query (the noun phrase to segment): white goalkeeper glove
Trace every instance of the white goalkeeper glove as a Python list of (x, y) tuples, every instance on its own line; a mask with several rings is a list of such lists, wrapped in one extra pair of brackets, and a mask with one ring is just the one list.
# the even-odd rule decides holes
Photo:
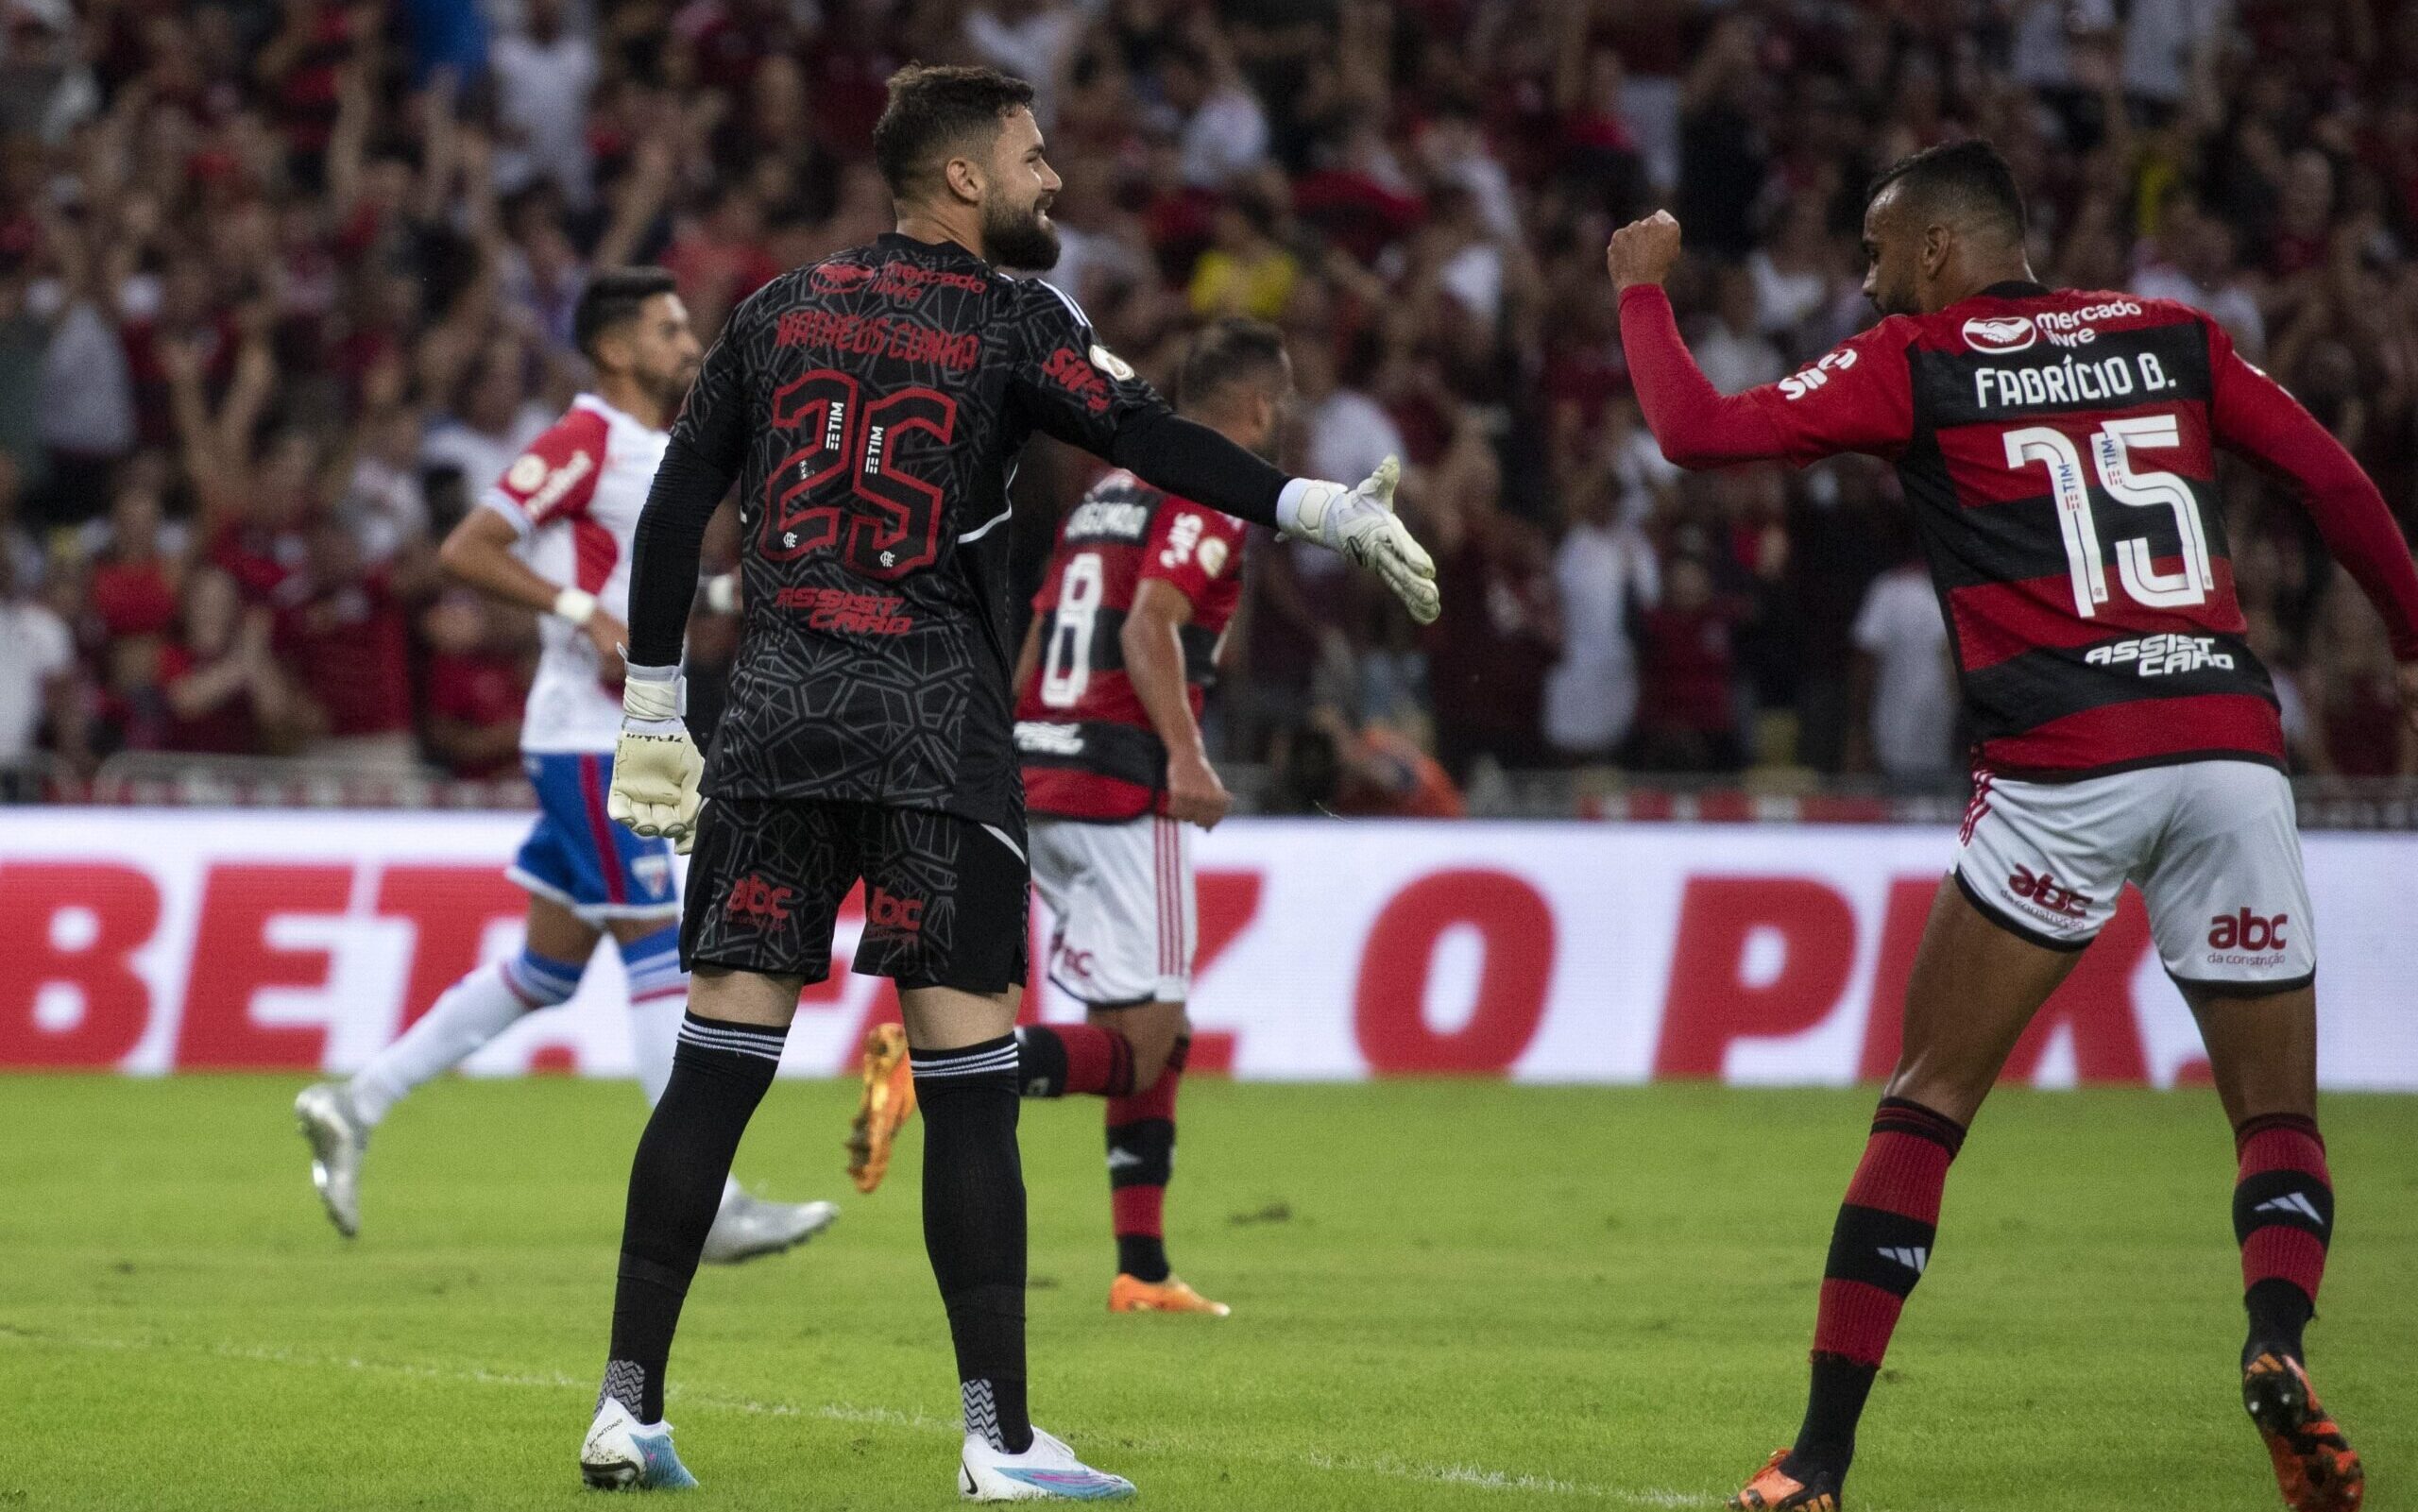
[(648, 668), (632, 665), (625, 668), (623, 725), (617, 740), (607, 809), (609, 817), (643, 838), (670, 838), (680, 854), (688, 854), (693, 844), (704, 761), (680, 718), (677, 667)]
[(1393, 496), (1400, 473), (1399, 460), (1389, 454), (1365, 482), (1351, 489), (1333, 482), (1297, 479), (1288, 484), (1279, 501), (1278, 517), (1283, 534), (1327, 547), (1379, 576), (1419, 623), (1432, 623), (1441, 611), (1433, 561), (1394, 514)]

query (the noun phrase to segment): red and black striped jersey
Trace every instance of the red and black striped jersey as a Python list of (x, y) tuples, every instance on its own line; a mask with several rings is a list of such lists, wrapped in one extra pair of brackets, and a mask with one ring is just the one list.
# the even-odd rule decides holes
[[(1799, 465), (1846, 450), (1877, 454), (1896, 463), (1945, 612), (1983, 767), (2010, 775), (2062, 779), (2199, 757), (2285, 762), (2273, 688), (2246, 640), (2215, 483), (2216, 450), (2229, 449), (2303, 484), (2329, 535), (2367, 531), (2345, 559), (2385, 608), (2406, 655), (2418, 649), (2408, 553), (2355, 463), (2206, 316), (2180, 303), (2006, 282), (1933, 314), (1888, 317), (1784, 381), (1721, 402), (1717, 432), (1679, 410), (1653, 309), (1623, 297), (1631, 362), (1667, 365), (1639, 383), (1657, 433), (1677, 461), (1698, 464), (1775, 455)], [(2369, 518), (2330, 521), (2324, 508), (2358, 514), (2350, 497), (2363, 488), (2390, 546), (2379, 549)]]
[(1018, 705), (1016, 733), (1030, 813), (1101, 822), (1129, 820), (1163, 808), (1166, 753), (1124, 668), (1121, 632), (1144, 581), (1163, 580), (1185, 595), (1192, 614), (1179, 631), (1192, 710), (1197, 720), (1214, 673), (1218, 645), (1238, 602), (1245, 526), (1231, 516), (1151, 487), (1128, 472), (1115, 470), (1098, 483), (1064, 520), (1042, 588), (1032, 602), (1039, 626), (1040, 663)]

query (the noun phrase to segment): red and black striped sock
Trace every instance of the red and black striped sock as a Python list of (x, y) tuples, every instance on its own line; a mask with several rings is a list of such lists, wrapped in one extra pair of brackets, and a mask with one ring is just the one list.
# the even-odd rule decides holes
[(2247, 1120), (2235, 1130), (2239, 1170), (2233, 1198), (2233, 1220), (2241, 1253), (2249, 1332), (2243, 1360), (2273, 1350), (2301, 1359), (2304, 1329), (2314, 1311), (2334, 1219), (2334, 1200), (2323, 1138), (2313, 1118), (2295, 1114), (2269, 1114)]
[(1166, 1189), (1170, 1181), (1175, 1136), (1175, 1110), (1189, 1045), (1188, 1036), (1177, 1039), (1159, 1079), (1146, 1091), (1108, 1100), (1106, 1112), (1107, 1156), (1119, 1271), (1148, 1283), (1162, 1283), (1172, 1273), (1165, 1252), (1162, 1215)]
[(1966, 1136), (1963, 1126), (1916, 1102), (1887, 1096), (1881, 1101), (1864, 1155), (1836, 1220), (1819, 1300), (1808, 1408), (1791, 1456), (1791, 1473), (1816, 1467), (1843, 1476), (1852, 1458), (1857, 1423), (1904, 1303), (1929, 1264), (1948, 1169)]
[(1133, 1053), (1130, 1042), (1117, 1030), (1089, 1024), (1050, 1026), (1028, 1025), (1015, 1030), (1019, 1058), (1019, 1091), (1025, 1097), (1056, 1097), (1071, 1095), (1095, 1095), (1115, 1098), (1128, 1096), (1133, 1091)]

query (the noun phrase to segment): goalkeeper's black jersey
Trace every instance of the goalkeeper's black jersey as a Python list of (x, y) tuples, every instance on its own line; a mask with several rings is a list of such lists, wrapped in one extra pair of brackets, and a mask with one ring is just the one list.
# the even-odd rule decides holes
[[(671, 442), (739, 486), (743, 626), (724, 717), (709, 754), (704, 790), (714, 797), (829, 799), (942, 810), (989, 824), (1019, 821), (1023, 799), (1012, 727), (1009, 486), (1020, 449), (1037, 430), (1098, 454), (1125, 457), (1136, 436), (1166, 438), (1172, 416), (1157, 392), (1102, 347), (1076, 304), (1043, 280), (1006, 276), (961, 246), (891, 235), (778, 278), (739, 307), (705, 364)], [(1266, 518), (1282, 477), (1266, 468), (1221, 490), (1247, 494)], [(644, 652), (634, 612), (633, 660)]]

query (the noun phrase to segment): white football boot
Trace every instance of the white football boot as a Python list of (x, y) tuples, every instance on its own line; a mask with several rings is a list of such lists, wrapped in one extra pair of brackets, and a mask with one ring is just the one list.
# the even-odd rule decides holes
[(699, 1483), (678, 1459), (673, 1446), (671, 1424), (641, 1425), (617, 1398), (605, 1398), (584, 1439), (580, 1453), (581, 1477), (588, 1487), (601, 1490), (695, 1488)]
[(995, 1447), (980, 1434), (967, 1434), (962, 1453), (959, 1487), (962, 1499), (979, 1502), (1028, 1500), (1125, 1500), (1138, 1494), (1132, 1483), (1119, 1476), (1097, 1470), (1081, 1463), (1066, 1444), (1036, 1427), (1030, 1447), (1023, 1454), (1010, 1454)]
[(358, 1185), (360, 1167), (369, 1135), (369, 1126), (356, 1114), (346, 1088), (336, 1083), (318, 1083), (305, 1088), (297, 1097), (294, 1106), (299, 1130), (312, 1147), (311, 1178), (335, 1228), (348, 1238), (356, 1235), (359, 1222)]
[(835, 1220), (839, 1213), (833, 1203), (819, 1201), (792, 1205), (772, 1202), (734, 1189), (719, 1209), (701, 1253), (704, 1263), (735, 1264), (764, 1255), (782, 1252), (818, 1235)]

